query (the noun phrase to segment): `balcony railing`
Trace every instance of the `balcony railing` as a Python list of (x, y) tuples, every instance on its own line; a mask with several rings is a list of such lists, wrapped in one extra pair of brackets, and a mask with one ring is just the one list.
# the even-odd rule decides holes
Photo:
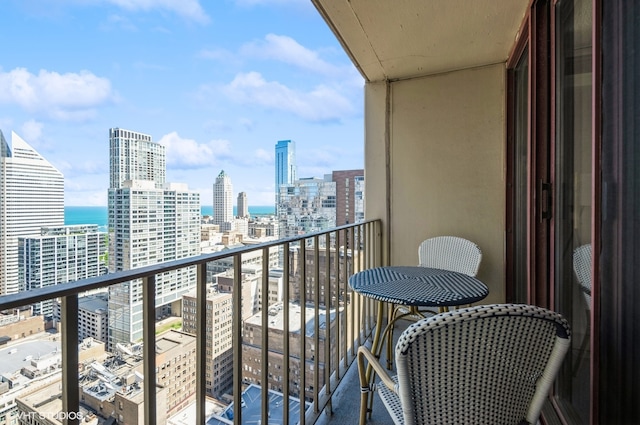
[[(289, 299), (300, 306), (300, 339), (282, 338), (281, 356), (284, 364), (278, 371), (270, 370), (270, 332), (261, 332), (260, 349), (261, 423), (269, 423), (269, 378), (279, 372), (282, 383), (282, 423), (314, 423), (323, 409), (330, 406), (332, 394), (353, 359), (358, 348), (369, 335), (372, 330), (375, 304), (354, 295), (348, 287), (348, 279), (354, 272), (382, 264), (381, 225), (378, 219), (270, 242), (172, 261), (0, 297), (0, 312), (52, 299), (61, 299), (62, 393), (62, 412), (80, 412), (80, 388), (78, 372), (78, 333), (79, 295), (141, 278), (143, 295), (144, 424), (158, 424), (156, 349), (156, 277), (167, 272), (195, 266), (197, 270), (196, 297), (196, 386), (195, 391), (196, 423), (203, 424), (208, 420), (205, 405), (208, 396), (206, 388), (207, 327), (206, 300), (211, 281), (207, 279), (207, 263), (218, 260), (233, 258), (232, 325), (233, 372), (233, 423), (242, 424), (242, 393), (247, 383), (243, 378), (243, 348), (242, 285), (242, 255), (261, 250), (262, 263), (260, 311), (262, 329), (269, 329), (269, 253), (275, 246), (283, 253), (282, 298), (287, 307)], [(290, 361), (295, 358), (299, 365), (298, 393), (300, 400), (299, 417), (291, 417), (290, 396), (297, 393), (291, 384)], [(283, 335), (290, 336), (290, 308), (284, 307)], [(298, 267), (293, 271), (288, 252), (298, 249)], [(306, 311), (314, 310), (313, 331), (308, 334)], [(79, 419), (70, 415), (64, 423), (79, 423)], [(321, 305), (325, 311), (324, 327), (320, 317)], [(292, 283), (298, 283), (297, 292), (292, 292)], [(313, 352), (321, 347), (325, 353)], [(309, 354), (309, 338), (313, 348)]]

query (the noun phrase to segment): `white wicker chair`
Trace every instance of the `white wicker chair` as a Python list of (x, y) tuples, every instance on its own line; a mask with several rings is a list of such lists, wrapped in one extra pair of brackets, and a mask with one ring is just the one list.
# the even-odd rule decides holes
[(418, 251), (419, 265), (423, 266), (459, 272), (476, 277), (482, 257), (481, 250), (475, 243), (463, 238), (452, 236), (440, 236), (424, 240), (419, 246)]
[[(452, 236), (437, 236), (425, 240), (418, 246), (418, 252), (419, 266), (435, 268), (463, 273), (473, 277), (476, 277), (482, 258), (482, 253), (478, 245), (471, 241), (460, 237)], [(389, 339), (387, 342), (387, 351), (389, 358), (392, 354), (392, 343), (393, 327), (396, 320), (401, 319), (411, 320), (415, 321), (425, 317), (425, 314), (436, 314), (447, 310), (446, 308), (442, 308), (438, 311), (430, 309), (410, 309), (404, 306), (396, 306), (392, 311), (389, 321), (390, 325), (389, 332)]]
[[(361, 423), (365, 421), (368, 392), (376, 389), (395, 424), (533, 424), (537, 422), (542, 407), (570, 344), (570, 329), (567, 321), (558, 314), (536, 306), (512, 304), (496, 304), (465, 308), (428, 317), (409, 326), (400, 336), (395, 349), (397, 376), (391, 376), (366, 347), (361, 347), (358, 352), (358, 365), (362, 390)], [(368, 385), (366, 378), (367, 361), (382, 380), (378, 385)]]

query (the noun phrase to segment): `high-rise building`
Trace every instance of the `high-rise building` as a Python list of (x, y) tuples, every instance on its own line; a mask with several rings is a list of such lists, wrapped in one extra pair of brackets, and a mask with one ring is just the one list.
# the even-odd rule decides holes
[(331, 180), (331, 175), (326, 175), (324, 179), (316, 178), (308, 178), (300, 179), (291, 184), (283, 184), (280, 191), (277, 208), (277, 214), (280, 225), (279, 237), (290, 237), (331, 228), (336, 226), (336, 183)]
[(233, 230), (233, 190), (230, 177), (222, 170), (216, 178), (213, 188), (213, 224), (219, 225), (221, 231)]
[(247, 196), (246, 192), (241, 192), (238, 194), (237, 203), (237, 216), (241, 218), (248, 218), (249, 216), (248, 203)]
[[(105, 257), (107, 249), (106, 232), (98, 232), (98, 225), (74, 225), (48, 228), (43, 227), (39, 236), (19, 237), (19, 285), (21, 291), (25, 291), (88, 278), (98, 276), (106, 273)], [(48, 317), (53, 317), (53, 300), (46, 300), (33, 304), (33, 314)]]
[(341, 170), (332, 172), (332, 179), (336, 184), (336, 226), (360, 222), (364, 220), (364, 169), (356, 170)]
[[(109, 189), (108, 203), (109, 207), (109, 272), (132, 269), (200, 254), (200, 193), (190, 191), (185, 184), (164, 183), (165, 170), (155, 169), (147, 175), (137, 167), (131, 174), (138, 177), (159, 176), (160, 181), (131, 179), (120, 182), (118, 178), (111, 180), (116, 186)], [(142, 336), (142, 288), (140, 280), (109, 286), (109, 337), (108, 346), (111, 351), (118, 343), (125, 344), (138, 341)], [(156, 276), (156, 315), (159, 317), (180, 309), (182, 295), (196, 286), (196, 267), (189, 267)], [(119, 157), (110, 160), (111, 167), (123, 169), (122, 164), (133, 164), (147, 152), (154, 152), (152, 164), (165, 164), (164, 150), (149, 147), (150, 139), (136, 145), (144, 152), (129, 149), (124, 151), (111, 150)], [(121, 134), (118, 129), (111, 129), (110, 135)], [(111, 176), (117, 176), (119, 172), (112, 169)], [(137, 133), (127, 132), (128, 137)], [(159, 188), (161, 180), (163, 188)]]
[[(303, 307), (298, 304), (284, 302), (271, 305), (267, 311), (261, 311), (243, 321), (242, 356), (243, 360), (242, 379), (245, 384), (260, 383), (262, 387), (281, 392), (284, 388), (284, 370), (288, 369), (290, 384), (289, 390), (292, 396), (311, 401), (315, 398), (313, 388), (322, 388), (325, 383), (325, 367), (335, 356), (338, 335), (345, 330), (345, 321), (341, 311), (320, 307), (316, 310), (310, 306)], [(284, 333), (284, 309), (289, 310), (289, 336)], [(287, 336), (290, 341), (289, 360), (284, 355), (284, 340)], [(268, 347), (262, 347), (262, 332), (268, 332), (269, 338)], [(269, 369), (267, 382), (261, 382), (261, 376), (263, 366)], [(262, 351), (267, 350), (268, 365), (262, 365)], [(267, 330), (263, 326), (262, 314), (269, 314)], [(304, 347), (306, 363), (301, 363), (301, 347)], [(305, 323), (301, 323), (301, 308), (305, 309)], [(304, 366), (305, 372), (305, 381), (301, 382), (301, 370)], [(326, 357), (325, 344), (329, 344), (329, 358)], [(341, 314), (340, 320), (336, 321), (337, 314)], [(336, 328), (339, 322), (342, 329)], [(320, 330), (316, 336), (316, 329)], [(314, 382), (317, 375), (318, 382)]]
[(282, 140), (277, 142), (275, 149), (275, 163), (276, 167), (275, 174), (275, 181), (276, 205), (281, 184), (292, 184), (297, 180), (295, 145), (295, 142), (291, 140)]
[(151, 135), (118, 128), (109, 129), (110, 151), (110, 188), (120, 188), (125, 180), (145, 180), (155, 182), (155, 188), (163, 188), (166, 178), (166, 164), (165, 147), (152, 141)]
[(13, 131), (11, 149), (0, 130), (0, 294), (10, 294), (19, 292), (18, 265), (18, 238), (26, 236), (39, 235), (42, 226), (55, 227), (64, 225), (64, 177), (58, 170)]
[[(232, 328), (232, 293), (221, 293), (211, 290), (207, 292), (206, 307), (206, 333), (205, 388), (213, 397), (220, 398), (226, 393), (231, 393), (233, 389), (233, 350), (232, 341), (233, 337)], [(197, 298), (195, 292), (183, 296), (183, 331), (190, 334), (196, 335), (197, 321)]]

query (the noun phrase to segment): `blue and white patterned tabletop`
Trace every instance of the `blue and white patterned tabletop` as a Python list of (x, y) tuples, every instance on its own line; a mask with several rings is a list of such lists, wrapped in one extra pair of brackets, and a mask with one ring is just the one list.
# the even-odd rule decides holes
[(473, 303), (483, 299), (488, 295), (488, 289), (486, 285), (474, 277), (461, 273), (439, 269), (415, 266), (398, 266), (394, 267), (381, 267), (364, 270), (351, 276), (348, 281), (353, 290), (365, 296), (381, 301), (410, 306), (455, 306)]

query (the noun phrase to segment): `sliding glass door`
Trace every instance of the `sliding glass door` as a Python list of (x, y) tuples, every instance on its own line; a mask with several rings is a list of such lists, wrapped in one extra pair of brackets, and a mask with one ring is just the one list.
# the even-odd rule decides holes
[(592, 259), (593, 145), (593, 35), (592, 0), (540, 0), (533, 2), (522, 31), (523, 40), (519, 41), (509, 62), (508, 136), (507, 243), (508, 248), (507, 269), (509, 284), (508, 296), (510, 301), (536, 304), (561, 312), (571, 323), (573, 334), (571, 351), (558, 378), (553, 397), (553, 410), (568, 423), (589, 423), (591, 410), (591, 333), (592, 304), (591, 287)]
[(593, 103), (592, 70), (592, 0), (559, 0), (555, 6), (555, 56), (554, 82), (555, 90), (555, 127), (553, 143), (553, 193), (554, 208), (552, 224), (553, 240), (553, 308), (561, 313), (570, 321), (572, 328), (572, 349), (558, 380), (557, 399), (565, 416), (573, 423), (589, 423), (590, 363), (590, 339), (592, 263), (592, 171), (593, 167), (592, 150), (593, 141), (592, 128)]

